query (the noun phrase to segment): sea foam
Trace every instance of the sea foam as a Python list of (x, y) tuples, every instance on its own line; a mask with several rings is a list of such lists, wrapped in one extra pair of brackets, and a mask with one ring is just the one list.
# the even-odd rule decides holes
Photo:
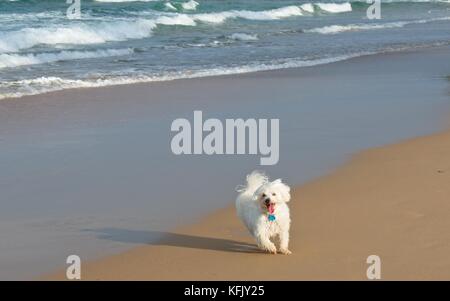
[(55, 53), (24, 54), (0, 54), (0, 69), (4, 68), (22, 66), (55, 62), (65, 60), (74, 60), (81, 59), (96, 58), (118, 56), (128, 55), (134, 53), (133, 49), (129, 48), (127, 49), (110, 49), (90, 51), (63, 51)]
[(439, 18), (426, 19), (407, 21), (389, 22), (383, 23), (361, 24), (336, 25), (333, 25), (315, 28), (305, 30), (303, 31), (309, 33), (330, 34), (337, 34), (343, 32), (353, 31), (374, 30), (380, 29), (399, 28), (412, 24), (421, 24), (433, 22), (450, 20), (450, 17), (443, 17)]
[(320, 9), (327, 12), (332, 13), (337, 13), (348, 12), (352, 11), (352, 7), (350, 3), (346, 2), (347, 3), (317, 3), (313, 4), (316, 6)]
[(235, 33), (230, 36), (230, 37), (232, 40), (243, 41), (253, 41), (258, 40), (258, 36), (256, 34), (254, 35), (243, 33)]
[(190, 0), (190, 1), (182, 3), (182, 8), (185, 10), (196, 10), (196, 9), (199, 4), (199, 3), (193, 0)]
[(158, 0), (93, 0), (96, 2), (114, 3), (129, 2), (151, 2), (160, 1)]
[(174, 5), (169, 2), (165, 2), (164, 5), (167, 10), (177, 11), (177, 9)]
[(222, 75), (239, 74), (251, 72), (272, 70), (288, 68), (305, 67), (330, 63), (344, 60), (371, 53), (357, 53), (353, 54), (312, 60), (307, 60), (295, 59), (283, 61), (276, 61), (265, 63), (255, 63), (234, 67), (224, 67), (201, 70), (167, 73), (163, 75), (151, 75), (115, 76), (107, 78), (102, 77), (97, 79), (69, 79), (58, 77), (40, 77), (36, 78), (5, 82), (0, 82), (0, 90), (15, 91), (13, 92), (6, 92), (0, 95), (0, 99), (21, 97), (27, 95), (33, 95), (73, 88), (81, 88), (98, 87), (148, 82), (166, 81), (184, 78), (196, 78)]
[(15, 52), (22, 49), (30, 48), (36, 45), (43, 44), (48, 44), (52, 45), (61, 44), (79, 44), (83, 45), (90, 44), (98, 44), (110, 41), (121, 41), (129, 39), (143, 38), (151, 35), (153, 30), (156, 26), (155, 21), (140, 19), (132, 22), (126, 21), (118, 21), (113, 24), (107, 23), (101, 23), (93, 25), (82, 24), (63, 27), (31, 28), (26, 28), (16, 31), (0, 34), (0, 53), (11, 52)]

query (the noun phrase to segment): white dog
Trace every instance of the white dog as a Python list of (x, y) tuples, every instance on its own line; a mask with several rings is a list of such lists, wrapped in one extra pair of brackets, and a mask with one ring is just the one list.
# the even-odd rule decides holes
[(290, 217), (289, 209), (286, 203), (290, 201), (290, 188), (279, 179), (270, 182), (266, 175), (257, 171), (255, 171), (247, 176), (247, 185), (237, 190), (240, 193), (236, 200), (236, 206), (238, 215), (250, 232), (255, 238), (259, 247), (263, 250), (275, 254), (277, 253), (277, 248), (273, 241), (274, 239), (278, 238), (279, 244), (279, 251), (283, 254), (291, 254), (288, 248), (289, 241)]

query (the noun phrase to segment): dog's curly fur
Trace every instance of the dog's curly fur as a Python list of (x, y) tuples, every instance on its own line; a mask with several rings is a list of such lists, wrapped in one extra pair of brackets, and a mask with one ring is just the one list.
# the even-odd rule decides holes
[[(291, 254), (288, 248), (289, 240), (289, 231), (291, 222), (289, 209), (286, 203), (290, 201), (290, 188), (279, 179), (270, 182), (267, 176), (263, 172), (255, 171), (247, 176), (247, 185), (238, 190), (239, 194), (236, 200), (236, 206), (238, 215), (250, 232), (255, 238), (260, 249), (274, 254), (278, 251), (283, 254)], [(275, 216), (274, 220), (269, 220), (269, 215)], [(279, 245), (278, 250), (274, 242), (278, 240)]]

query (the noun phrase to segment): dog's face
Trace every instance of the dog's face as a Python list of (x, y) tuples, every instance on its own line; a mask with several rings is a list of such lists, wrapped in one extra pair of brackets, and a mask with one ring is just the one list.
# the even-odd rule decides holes
[(280, 179), (265, 184), (260, 187), (255, 193), (255, 198), (259, 204), (261, 209), (265, 213), (274, 214), (276, 211), (278, 206), (283, 203), (289, 202), (290, 198), (290, 188), (286, 184), (282, 183)]

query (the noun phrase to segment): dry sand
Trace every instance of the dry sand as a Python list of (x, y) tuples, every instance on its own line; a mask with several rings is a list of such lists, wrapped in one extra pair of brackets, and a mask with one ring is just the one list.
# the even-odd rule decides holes
[[(246, 232), (232, 207), (213, 213), (197, 223), (167, 234), (166, 238), (154, 244), (136, 248), (121, 254), (85, 264), (82, 268), (82, 278), (86, 280), (135, 279), (158, 280), (327, 280), (366, 280), (366, 258), (373, 253), (381, 257), (382, 279), (450, 279), (450, 131), (429, 136), (418, 138), (393, 145), (368, 150), (355, 155), (348, 163), (331, 174), (294, 189), (291, 204), (292, 216), (291, 245), (292, 255), (271, 255), (260, 253), (255, 249), (253, 240)], [(52, 279), (64, 279), (64, 271), (48, 277)]]

